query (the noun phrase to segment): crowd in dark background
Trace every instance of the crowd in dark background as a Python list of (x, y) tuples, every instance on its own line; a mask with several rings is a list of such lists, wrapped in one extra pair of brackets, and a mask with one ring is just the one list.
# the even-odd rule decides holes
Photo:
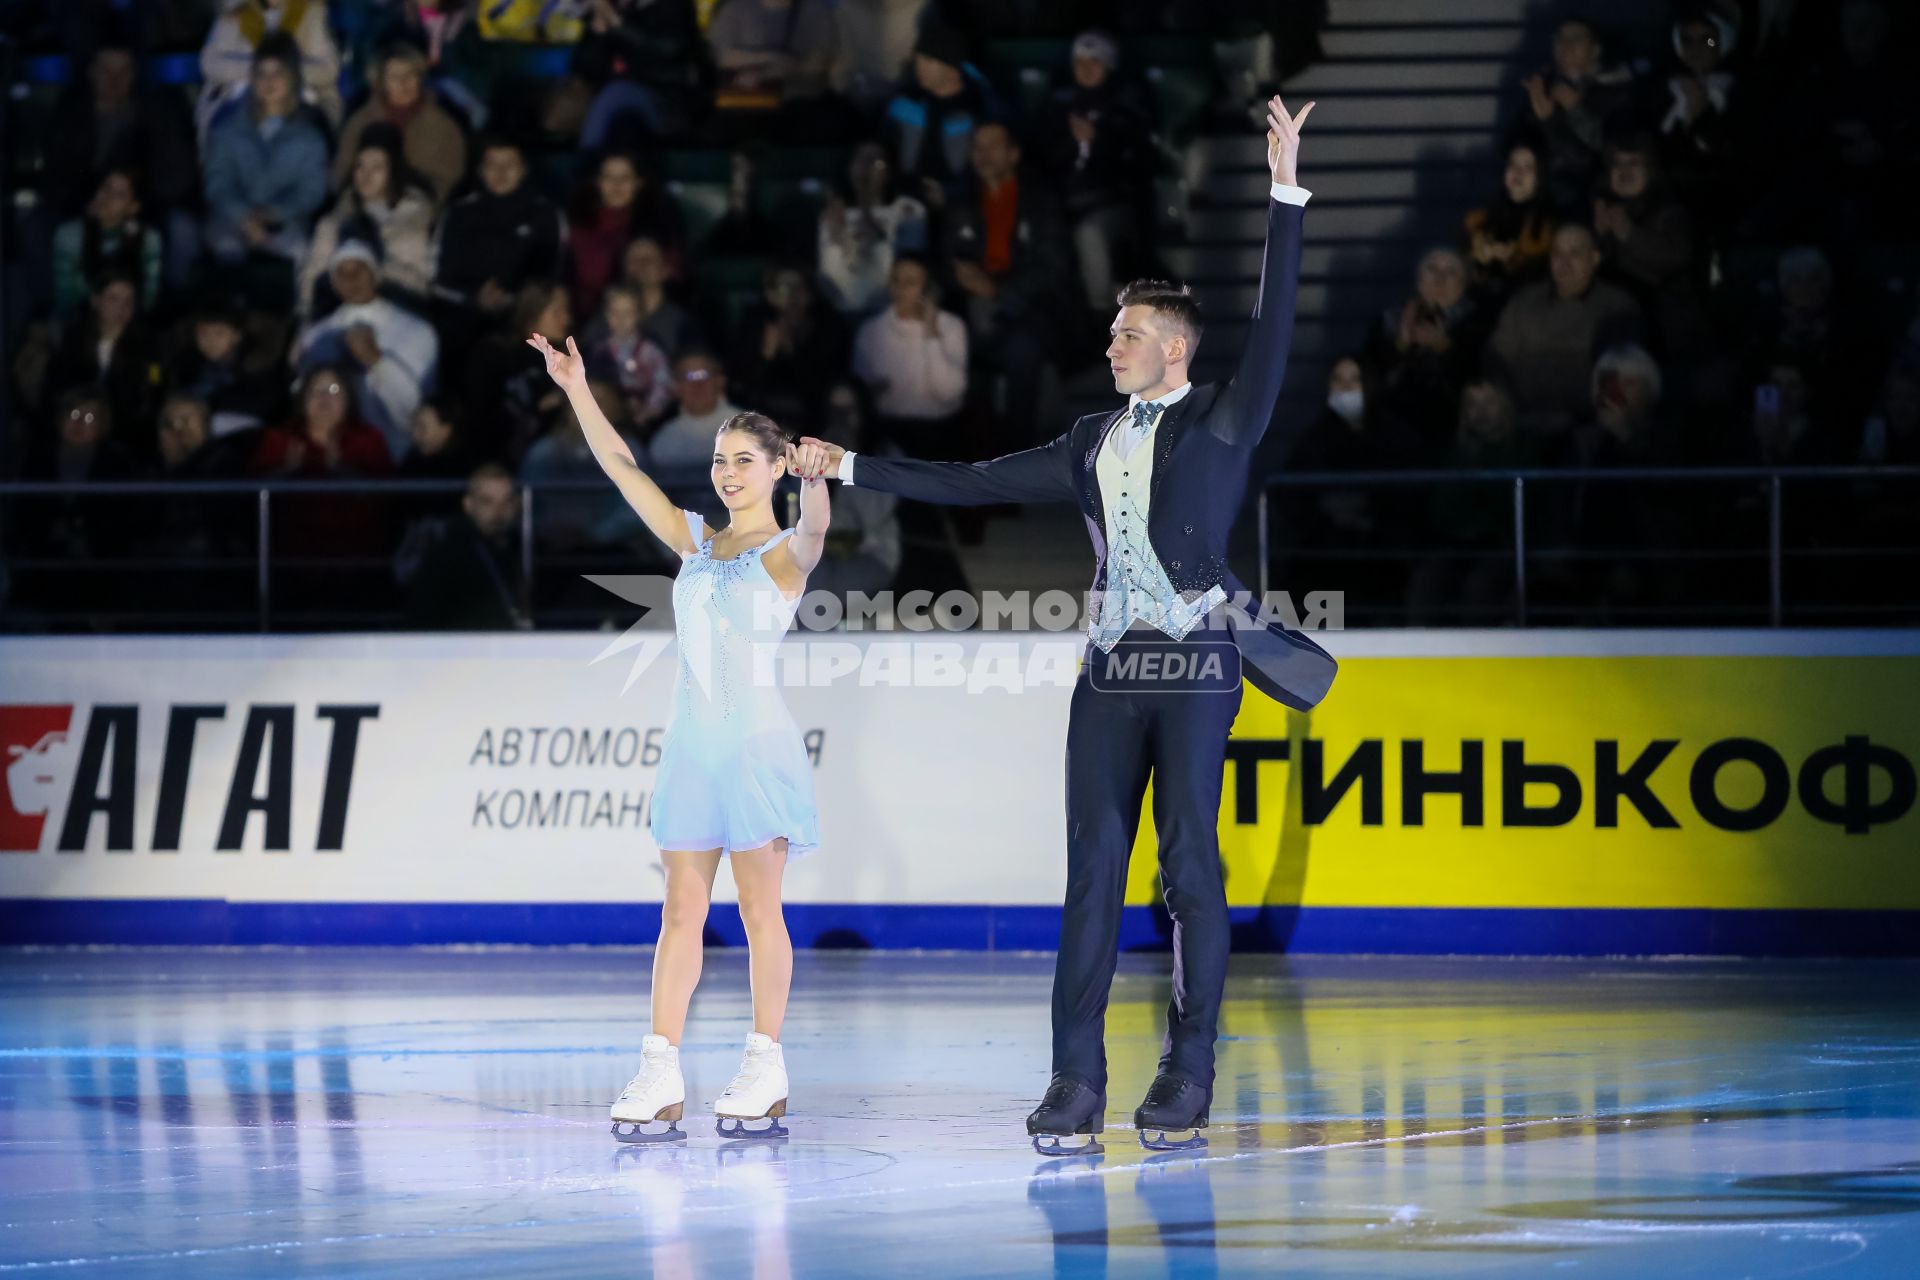
[[(1676, 5), (1665, 49), (1627, 48), (1598, 16), (1565, 15), (1553, 28), (1550, 61), (1519, 76), (1517, 116), (1489, 202), (1467, 217), (1455, 244), (1434, 247), (1417, 262), (1412, 289), (1329, 374), (1327, 407), (1291, 457), (1301, 470), (1920, 465), (1920, 249), (1907, 193), (1920, 175), (1920, 96), (1901, 86), (1912, 63), (1913, 17), (1880, 0), (1774, 7), (1710, 0)], [(1495, 621), (1510, 616), (1513, 574), (1510, 549), (1515, 525), (1510, 489), (1445, 485), (1431, 491), (1336, 489), (1319, 494), (1297, 531), (1319, 547), (1442, 545), (1465, 554), (1427, 556), (1390, 584), (1417, 623), (1464, 605)], [(1755, 486), (1679, 489), (1612, 483), (1551, 487), (1536, 499), (1529, 535), (1541, 544), (1623, 551), (1747, 547), (1757, 563), (1766, 518)], [(1920, 548), (1920, 489), (1864, 481), (1801, 489), (1792, 535), (1801, 545)], [(1587, 603), (1655, 606), (1662, 595), (1702, 594), (1700, 577), (1615, 556), (1566, 582)], [(1854, 561), (1838, 571), (1859, 603), (1914, 602), (1911, 555), (1896, 568)]]
[[(1097, 335), (1116, 283), (1155, 267), (1154, 181), (1179, 143), (1137, 54), (1157, 43), (1268, 30), (1289, 50), (1310, 49), (1318, 4), (1026, 3), (1020, 0), (237, 0), (97, 1), (0, 9), (23, 46), (67, 52), (73, 74), (39, 121), (12, 124), (13, 209), (6, 295), (10, 476), (48, 479), (399, 478), (469, 481), (468, 494), (390, 502), (295, 493), (274, 504), (276, 559), (387, 562), (381, 586), (421, 625), (524, 625), (516, 483), (598, 479), (597, 467), (524, 335), (578, 336), (608, 411), (649, 470), (700, 507), (713, 428), (741, 406), (850, 447), (976, 458), (1035, 441), (1049, 378), (1099, 361)], [(1679, 9), (1669, 50), (1615, 50), (1601, 25), (1570, 18), (1554, 31), (1551, 63), (1523, 80), (1521, 121), (1491, 202), (1419, 264), (1414, 291), (1332, 375), (1327, 412), (1300, 436), (1296, 468), (1920, 461), (1913, 298), (1885, 287), (1914, 277), (1907, 189), (1919, 160), (1906, 27), (1882, 0), (1767, 8), (1769, 25), (1730, 1)], [(14, 610), (55, 615), (93, 587), (39, 567), (132, 555), (244, 559), (258, 535), (252, 508), (197, 499), (111, 503), (73, 497), (17, 506), (7, 532)], [(1430, 521), (1463, 546), (1502, 537), (1501, 503), (1444, 491), (1429, 506), (1351, 490), (1322, 495), (1314, 536), (1359, 545), (1405, 540)], [(536, 504), (535, 535), (548, 550), (648, 555), (652, 545), (611, 491), (578, 491)], [(883, 496), (846, 490), (829, 578), (877, 591), (902, 572), (901, 514)], [(1043, 83), (982, 73), (988, 43), (1022, 36), (1072, 40)], [(1407, 586), (1414, 599), (1495, 587), (1438, 561)], [(198, 50), (190, 85), (152, 83), (155, 54)], [(121, 576), (115, 589), (130, 611), (159, 604), (168, 589)], [(1850, 517), (1901, 523), (1911, 512), (1865, 502)]]

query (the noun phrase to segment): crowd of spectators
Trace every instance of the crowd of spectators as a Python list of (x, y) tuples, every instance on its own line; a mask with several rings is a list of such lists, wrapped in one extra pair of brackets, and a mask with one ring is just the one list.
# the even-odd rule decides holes
[[(73, 72), (48, 116), (10, 236), (6, 473), (37, 479), (470, 479), (468, 500), (366, 502), (301, 494), (275, 507), (275, 559), (392, 553), (394, 604), (430, 594), (412, 618), (472, 621), (426, 580), (453, 553), (497, 626), (525, 617), (498, 603), (518, 593), (514, 556), (477, 555), (519, 535), (499, 523), (498, 483), (596, 479), (569, 410), (522, 339), (577, 337), (607, 410), (640, 460), (694, 507), (713, 503), (705, 478), (715, 427), (743, 407), (769, 413), (791, 432), (857, 433), (866, 448), (948, 459), (1028, 444), (1046, 376), (1099, 358), (1090, 314), (1110, 306), (1116, 280), (1143, 269), (1159, 146), (1152, 95), (1101, 16), (1120, 18), (1142, 39), (1172, 20), (1151, 5), (957, 0), (489, 0), (162, 0), (132, 7), (100, 0), (27, 36), (66, 45)], [(62, 499), (60, 521), (17, 516), (7, 534), (12, 557), (57, 557), (131, 546), (146, 508)], [(534, 504), (531, 529), (551, 550), (650, 553), (643, 529), (618, 503), (579, 488)], [(980, 71), (989, 38), (1037, 36), (1057, 50), (1045, 93), (1015, 102), (1030, 82)], [(903, 560), (889, 503), (862, 505), (872, 546), (839, 543), (865, 584)], [(207, 503), (168, 504), (169, 547), (184, 554), (237, 549)], [(198, 47), (196, 85), (149, 84), (155, 53)], [(14, 605), (47, 604), (16, 574)]]
[[(390, 598), (422, 623), (523, 625), (516, 484), (598, 479), (570, 413), (524, 336), (577, 337), (607, 411), (639, 458), (692, 507), (712, 503), (704, 477), (715, 427), (742, 407), (770, 413), (785, 427), (924, 458), (978, 457), (1035, 442), (1050, 376), (1099, 361), (1098, 332), (1118, 282), (1154, 270), (1154, 182), (1169, 153), (1165, 111), (1139, 56), (1160, 38), (1285, 28), (1283, 72), (1311, 47), (1311, 4), (1166, 5), (1142, 0), (342, 0), (77, 0), (20, 35), (67, 49), (73, 73), (33, 136), (7, 239), (8, 475), (48, 479), (276, 477), (469, 481), (467, 495), (377, 502), (303, 496), (275, 508), (275, 557), (386, 557)], [(1914, 95), (1898, 88), (1912, 26), (1884, 0), (1766, 5), (1679, 0), (1665, 50), (1615, 50), (1599, 21), (1568, 16), (1552, 32), (1550, 61), (1518, 78), (1515, 130), (1488, 203), (1418, 262), (1412, 289), (1332, 371), (1325, 413), (1303, 429), (1295, 467), (1920, 462), (1920, 336), (1910, 298), (1879, 289), (1914, 240), (1899, 193), (1920, 165)], [(117, 504), (66, 498), (12, 513), (6, 552), (41, 564), (139, 546), (182, 555), (244, 554), (256, 529), (203, 503)], [(530, 528), (550, 550), (650, 555), (653, 546), (619, 502), (582, 486), (534, 502)], [(883, 586), (913, 553), (912, 513), (851, 489), (860, 539), (836, 538), (839, 579)], [(1385, 546), (1417, 539), (1407, 503), (1356, 490), (1324, 495), (1309, 539)], [(1446, 493), (1422, 517), (1461, 547), (1508, 537), (1501, 506)], [(1049, 65), (990, 76), (983, 53), (1010, 37), (1036, 37), (1057, 52)], [(1414, 602), (1497, 587), (1440, 564), (1405, 587)], [(146, 69), (161, 51), (199, 51), (193, 85), (156, 84)], [(473, 589), (456, 602), (430, 583), (451, 555)], [(1882, 500), (1850, 513), (1877, 530), (1912, 525)], [(13, 606), (55, 606), (15, 573)]]
[[(1680, 0), (1659, 57), (1616, 56), (1600, 17), (1563, 16), (1552, 30), (1550, 61), (1520, 76), (1513, 128), (1490, 201), (1467, 217), (1456, 240), (1419, 260), (1412, 289), (1331, 372), (1325, 409), (1291, 456), (1300, 469), (1643, 467), (1920, 463), (1912, 389), (1920, 383), (1920, 253), (1903, 193), (1920, 170), (1919, 99), (1897, 88), (1912, 51), (1913, 23), (1883, 0), (1850, 0), (1824, 5), (1744, 6), (1733, 0)], [(1512, 616), (1513, 502), (1504, 489), (1449, 486), (1415, 498), (1349, 489), (1323, 495), (1300, 520), (1305, 544), (1409, 548), (1428, 540), (1469, 554), (1432, 557), (1390, 586), (1416, 623), (1466, 611), (1492, 621)], [(1759, 551), (1766, 513), (1749, 502), (1614, 481), (1539, 490), (1530, 535), (1538, 546), (1583, 548), (1602, 562), (1568, 582), (1584, 603), (1655, 607), (1695, 588), (1681, 575), (1631, 563), (1633, 551), (1724, 548), (1740, 522), (1746, 547)], [(1802, 488), (1790, 539), (1870, 546), (1897, 528), (1915, 550), (1914, 488), (1862, 483), (1853, 496)], [(1757, 607), (1767, 598), (1743, 577), (1746, 599)]]

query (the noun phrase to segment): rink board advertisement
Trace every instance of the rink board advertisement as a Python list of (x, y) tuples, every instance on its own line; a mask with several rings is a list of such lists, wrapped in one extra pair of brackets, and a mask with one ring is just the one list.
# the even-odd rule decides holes
[[(1920, 811), (1920, 636), (1913, 633), (1481, 633), (1336, 634), (1327, 645), (1343, 662), (1331, 696), (1312, 713), (1290, 712), (1247, 687), (1226, 762), (1219, 830), (1238, 945), (1319, 951), (1581, 954), (1920, 952)], [(671, 708), (674, 654), (665, 634), (605, 657), (609, 636), (38, 638), (0, 641), (0, 941), (242, 943), (649, 942), (657, 928), (663, 874), (645, 821)], [(823, 847), (788, 869), (789, 921), (800, 945), (1052, 948), (1064, 876), (1063, 749), (1078, 641), (1068, 634), (832, 635), (786, 694), (814, 765)], [(1150, 796), (1132, 868), (1124, 944), (1153, 946), (1167, 927), (1156, 909)], [(714, 924), (738, 936), (724, 906)]]

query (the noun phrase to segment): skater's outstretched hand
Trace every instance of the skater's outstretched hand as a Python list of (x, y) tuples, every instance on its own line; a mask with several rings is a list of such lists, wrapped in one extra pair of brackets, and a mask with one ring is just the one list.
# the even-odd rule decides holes
[(789, 470), (803, 479), (822, 479), (837, 476), (845, 450), (840, 446), (810, 437), (804, 437), (800, 442), (788, 446)]
[(1301, 129), (1308, 115), (1317, 103), (1310, 101), (1295, 115), (1289, 115), (1280, 96), (1275, 94), (1267, 104), (1267, 149), (1272, 181), (1289, 186), (1297, 185), (1297, 160)]
[(536, 333), (526, 339), (525, 343), (543, 355), (547, 373), (562, 389), (569, 392), (584, 391), (588, 384), (585, 363), (571, 335), (566, 340), (566, 351), (562, 352), (555, 349), (544, 336)]

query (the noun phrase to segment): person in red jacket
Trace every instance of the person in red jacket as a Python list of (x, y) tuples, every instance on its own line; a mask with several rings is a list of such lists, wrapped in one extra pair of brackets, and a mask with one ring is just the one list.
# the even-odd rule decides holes
[[(302, 381), (295, 420), (264, 432), (251, 468), (258, 476), (305, 480), (334, 479), (350, 483), (389, 476), (394, 466), (382, 434), (361, 417), (352, 397), (351, 384), (342, 371), (328, 364), (312, 368)], [(386, 546), (384, 504), (366, 495), (290, 493), (271, 498), (271, 541), (274, 556), (291, 558), (382, 553)]]

